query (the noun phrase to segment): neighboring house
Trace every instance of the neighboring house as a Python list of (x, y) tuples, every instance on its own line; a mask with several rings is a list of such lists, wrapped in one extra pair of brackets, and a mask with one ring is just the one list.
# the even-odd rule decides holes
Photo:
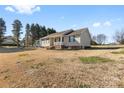
[(91, 38), (88, 28), (82, 28), (84, 29), (75, 30), (71, 30), (73, 29), (61, 32), (54, 33), (39, 39), (40, 40), (35, 41), (38, 43), (35, 43), (37, 46), (49, 48), (62, 49), (66, 48), (71, 49), (76, 49), (87, 48), (91, 46)]
[(40, 39), (38, 41), (37, 39), (33, 45), (35, 47), (42, 47)]
[(2, 44), (3, 45), (12, 46), (16, 46), (16, 42), (14, 40), (12, 36), (6, 36), (3, 41)]

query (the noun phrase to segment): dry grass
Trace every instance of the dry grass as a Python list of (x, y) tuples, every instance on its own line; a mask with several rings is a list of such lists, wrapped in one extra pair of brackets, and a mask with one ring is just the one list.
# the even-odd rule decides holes
[(114, 51), (110, 53), (117, 54), (124, 54), (124, 49), (119, 50), (121, 51)]
[(39, 64), (35, 64), (30, 67), (34, 69), (38, 69), (46, 64), (42, 63), (37, 63)]
[(24, 54), (19, 54), (19, 57), (24, 57), (29, 55), (30, 54), (22, 53)]
[[(41, 49), (37, 49), (35, 50), (25, 51), (9, 53), (0, 53), (0, 87), (70, 87), (79, 88), (100, 87), (124, 87), (124, 75), (124, 62), (122, 61), (124, 57), (124, 55), (122, 54), (117, 55), (110, 52), (118, 52), (124, 49), (105, 49), (77, 50), (51, 50)], [(87, 63), (87, 62), (94, 63), (96, 64), (83, 64), (84, 62)], [(2, 52), (4, 51), (6, 50), (2, 50)]]
[(88, 85), (84, 84), (85, 85), (80, 85), (79, 88), (90, 88), (92, 86)]

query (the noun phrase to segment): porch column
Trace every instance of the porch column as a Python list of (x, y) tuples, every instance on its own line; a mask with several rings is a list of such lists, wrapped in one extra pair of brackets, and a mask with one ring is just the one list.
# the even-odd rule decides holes
[(61, 35), (60, 40), (60, 44), (61, 50), (63, 47), (63, 40), (62, 42), (63, 37)]
[(62, 42), (62, 37), (60, 37), (60, 42)]
[(53, 38), (49, 38), (50, 46), (51, 46), (55, 45), (53, 43)]

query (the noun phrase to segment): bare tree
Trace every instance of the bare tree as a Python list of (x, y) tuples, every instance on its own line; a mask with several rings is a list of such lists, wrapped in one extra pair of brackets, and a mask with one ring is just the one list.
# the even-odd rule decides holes
[(97, 40), (97, 37), (96, 36), (92, 36), (92, 40), (95, 41)]
[(97, 45), (97, 37), (96, 36), (91, 34), (91, 44), (93, 45)]
[(113, 37), (116, 42), (120, 44), (124, 44), (124, 29), (119, 30), (121, 31), (117, 30), (116, 32), (114, 37)]
[(101, 45), (104, 44), (105, 44), (106, 39), (107, 39), (106, 35), (102, 34), (98, 34), (96, 37), (96, 39), (97, 43)]

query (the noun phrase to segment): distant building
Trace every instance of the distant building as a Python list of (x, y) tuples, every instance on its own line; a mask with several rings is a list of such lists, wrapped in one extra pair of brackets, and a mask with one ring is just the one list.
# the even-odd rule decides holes
[(16, 42), (14, 40), (12, 36), (7, 36), (5, 37), (4, 38), (4, 39), (2, 43), (3, 47), (4, 45), (7, 46), (16, 46)]
[(39, 40), (36, 41), (35, 44), (37, 47), (44, 47), (49, 48), (62, 49), (66, 48), (71, 49), (77, 49), (86, 48), (91, 46), (91, 38), (88, 28), (82, 28), (84, 29), (75, 30), (71, 30), (73, 29), (61, 32), (54, 33), (39, 39)]

